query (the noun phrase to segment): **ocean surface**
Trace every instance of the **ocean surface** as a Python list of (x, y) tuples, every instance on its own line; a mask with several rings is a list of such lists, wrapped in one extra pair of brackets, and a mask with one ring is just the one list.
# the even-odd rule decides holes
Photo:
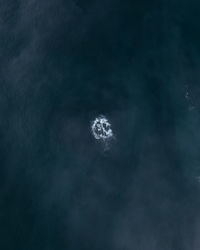
[[(159, 0), (98, 0), (42, 0), (0, 0), (0, 250), (200, 250), (200, 69), (200, 4), (193, 0)], [(107, 118), (112, 127), (113, 139), (108, 141), (95, 139), (91, 130), (92, 121), (101, 115)]]

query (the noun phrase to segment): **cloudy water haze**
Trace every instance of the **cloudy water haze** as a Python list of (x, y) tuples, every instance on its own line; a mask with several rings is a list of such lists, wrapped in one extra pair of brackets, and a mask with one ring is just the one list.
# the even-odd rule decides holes
[[(156, 0), (93, 0), (42, 0), (0, 0), (0, 250), (200, 250), (200, 52), (200, 19), (199, 15), (200, 5), (197, 1), (177, 0), (160, 1)], [(95, 119), (99, 119), (95, 126), (91, 127)]]

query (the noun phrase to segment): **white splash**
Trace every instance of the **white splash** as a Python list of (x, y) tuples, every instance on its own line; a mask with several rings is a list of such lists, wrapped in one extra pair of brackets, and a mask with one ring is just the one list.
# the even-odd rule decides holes
[(113, 132), (111, 126), (111, 125), (106, 117), (102, 115), (99, 115), (93, 122), (92, 120), (91, 126), (91, 130), (93, 135), (96, 140), (99, 140), (103, 142), (104, 144), (104, 149), (108, 149), (109, 147), (108, 142), (114, 137)]

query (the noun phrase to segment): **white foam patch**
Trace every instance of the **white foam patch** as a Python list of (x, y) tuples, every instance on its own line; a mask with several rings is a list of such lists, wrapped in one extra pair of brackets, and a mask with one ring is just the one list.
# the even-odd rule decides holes
[(92, 120), (91, 126), (91, 130), (93, 135), (95, 139), (103, 142), (106, 150), (107, 149), (109, 148), (108, 142), (114, 137), (110, 122), (108, 120), (105, 116), (101, 115), (100, 114), (93, 122)]

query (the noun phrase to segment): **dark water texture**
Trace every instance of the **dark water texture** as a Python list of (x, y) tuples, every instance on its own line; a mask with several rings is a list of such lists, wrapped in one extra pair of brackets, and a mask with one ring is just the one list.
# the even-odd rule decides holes
[[(200, 174), (200, 29), (199, 6), (197, 1), (176, 0), (172, 1), (130, 0), (73, 1), (55, 0), (0, 0), (0, 250), (178, 250), (200, 250), (200, 183), (197, 178)], [(99, 114), (105, 115), (112, 124), (116, 139), (112, 144), (109, 151), (104, 152), (101, 144), (97, 143), (90, 133), (90, 122)]]

